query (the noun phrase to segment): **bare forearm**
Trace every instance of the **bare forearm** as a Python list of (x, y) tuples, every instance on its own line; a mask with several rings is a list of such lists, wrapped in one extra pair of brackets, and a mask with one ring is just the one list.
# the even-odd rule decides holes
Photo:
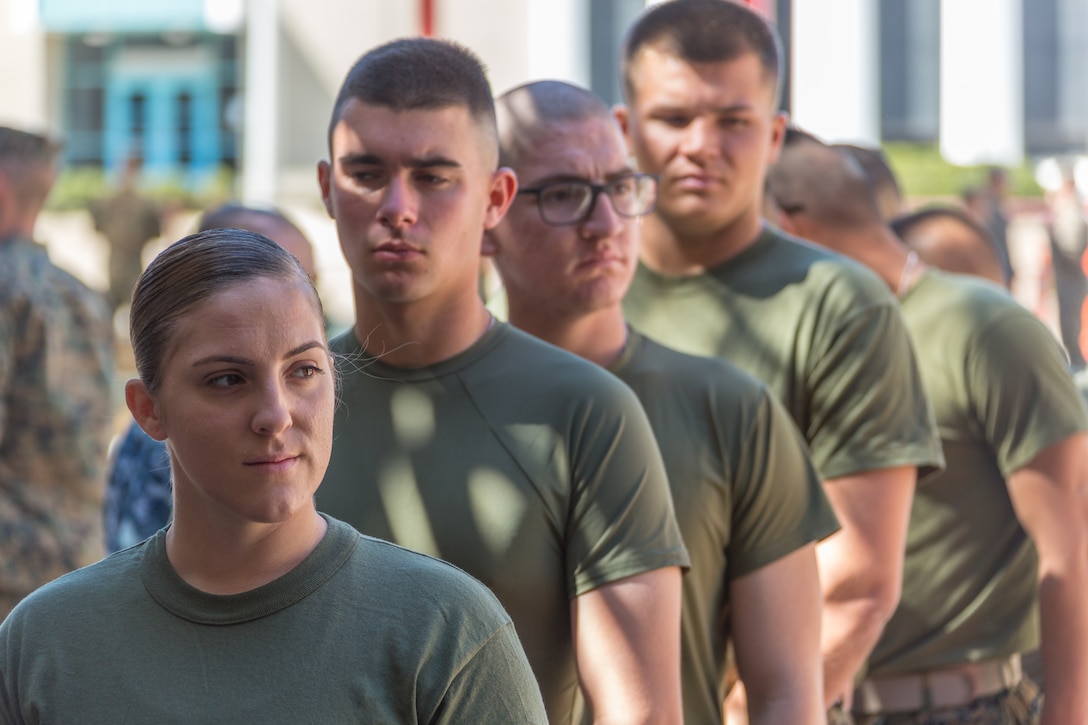
[(1039, 596), (1043, 668), (1046, 681), (1046, 697), (1042, 723), (1046, 725), (1088, 722), (1088, 691), (1083, 687), (1088, 678), (1088, 510), (1085, 503), (1088, 492), (1088, 435), (1079, 432), (1042, 450), (1028, 465), (1011, 473), (1008, 479), (1009, 494), (1018, 518), (1034, 542), (1038, 554)]
[(1088, 722), (1088, 690), (1083, 686), (1088, 680), (1088, 582), (1088, 556), (1083, 556), (1070, 563), (1071, 573), (1062, 576), (1044, 571), (1040, 572), (1040, 605), (1043, 665), (1046, 682), (1046, 695), (1042, 723), (1046, 725), (1057, 725), (1061, 723)]
[(823, 725), (826, 721), (824, 714), (818, 705), (814, 705), (818, 697), (818, 692), (804, 693), (792, 687), (784, 686), (776, 692), (749, 704), (743, 683), (738, 683), (726, 699), (724, 711), (726, 725), (779, 725), (783, 723), (790, 723), (794, 725)]
[(868, 472), (862, 475), (825, 481), (825, 489), (842, 525), (841, 531), (816, 547), (824, 606), (821, 637), (821, 652), (823, 656), (825, 705), (829, 706), (852, 691), (854, 678), (875, 645), (899, 601), (906, 533), (916, 474), (914, 467), (901, 467)]
[(821, 648), (824, 666), (824, 692), (825, 704), (828, 708), (837, 700), (852, 692), (855, 677), (862, 667), (879, 638), (890, 613), (888, 606), (876, 598), (860, 598), (848, 600), (825, 600)]

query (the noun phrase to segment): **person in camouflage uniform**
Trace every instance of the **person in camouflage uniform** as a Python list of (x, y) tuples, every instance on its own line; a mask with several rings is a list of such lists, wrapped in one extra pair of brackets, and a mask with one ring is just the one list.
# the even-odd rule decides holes
[(54, 181), (58, 146), (43, 136), (0, 126), (0, 617), (4, 617), (27, 594), (57, 576), (100, 559), (104, 551), (100, 513), (110, 418), (110, 382), (112, 374), (112, 334), (108, 311), (98, 295), (50, 262), (46, 249), (31, 239), (36, 218)]

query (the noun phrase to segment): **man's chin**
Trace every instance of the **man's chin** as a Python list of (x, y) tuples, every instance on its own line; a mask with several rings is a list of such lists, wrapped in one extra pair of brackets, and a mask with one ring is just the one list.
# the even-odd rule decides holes
[(713, 231), (728, 225), (728, 220), (722, 213), (723, 205), (708, 201), (700, 200), (673, 205), (663, 210), (659, 209), (657, 215), (664, 225), (674, 233), (682, 236), (694, 234), (698, 235)]

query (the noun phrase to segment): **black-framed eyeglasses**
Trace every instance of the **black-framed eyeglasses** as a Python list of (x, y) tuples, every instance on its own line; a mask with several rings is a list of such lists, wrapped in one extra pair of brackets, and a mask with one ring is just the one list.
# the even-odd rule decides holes
[(583, 222), (592, 214), (599, 196), (603, 192), (608, 196), (616, 213), (627, 218), (636, 218), (652, 211), (656, 201), (658, 177), (653, 174), (631, 173), (602, 184), (595, 184), (581, 180), (559, 181), (519, 190), (517, 194), (532, 194), (537, 196), (539, 212), (544, 223), (555, 225), (571, 225)]

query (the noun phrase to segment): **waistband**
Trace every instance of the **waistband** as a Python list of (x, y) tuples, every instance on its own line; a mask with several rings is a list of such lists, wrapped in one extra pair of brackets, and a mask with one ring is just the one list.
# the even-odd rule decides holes
[(865, 714), (908, 712), (953, 708), (965, 705), (979, 698), (996, 694), (1014, 687), (1022, 678), (1021, 656), (1017, 654), (1006, 659), (990, 660), (913, 674), (871, 677), (865, 680), (856, 688), (853, 704), (854, 712)]

